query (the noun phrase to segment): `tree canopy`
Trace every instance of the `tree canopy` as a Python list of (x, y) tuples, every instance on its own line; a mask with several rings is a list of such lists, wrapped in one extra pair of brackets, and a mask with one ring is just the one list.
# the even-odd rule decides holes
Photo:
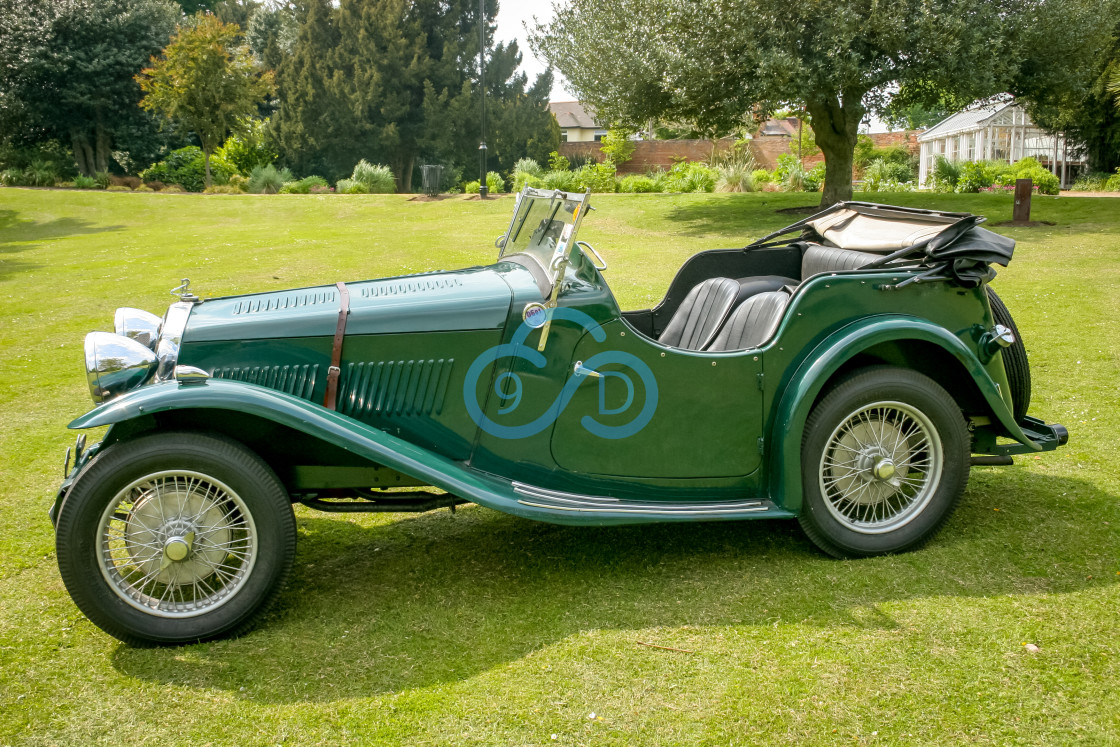
[(150, 156), (152, 122), (137, 106), (141, 92), (133, 78), (148, 58), (167, 43), (179, 14), (179, 7), (169, 0), (0, 0), (0, 127), (0, 133), (28, 144), (56, 137), (71, 143), (78, 168), (86, 176), (108, 169), (114, 151), (133, 151), (134, 161)]
[[(1050, 130), (1064, 132), (1072, 142), (1084, 144), (1091, 169), (1109, 172), (1120, 166), (1120, 116), (1114, 96), (1108, 89), (1110, 77), (1120, 76), (1120, 2), (1074, 4), (1062, 8), (1060, 13), (1051, 11), (1041, 19), (1033, 36), (1025, 40), (1030, 52), (1014, 91), (1026, 103), (1026, 110), (1036, 124)], [(1062, 27), (1062, 34), (1050, 34), (1049, 29)]]
[(144, 95), (142, 106), (184, 126), (198, 136), (205, 160), (207, 187), (211, 184), (210, 155), (224, 140), (228, 133), (237, 129), (255, 112), (260, 101), (273, 90), (273, 74), (259, 71), (245, 46), (237, 46), (241, 30), (236, 25), (223, 23), (213, 15), (198, 15), (194, 24), (181, 29), (159, 58), (152, 58), (152, 67), (144, 69), (137, 78)]
[[(475, 0), (343, 0), (337, 7), (329, 0), (310, 0), (292, 52), (279, 69), (280, 106), (274, 118), (274, 132), (285, 160), (298, 171), (335, 178), (347, 174), (362, 157), (392, 166), (400, 190), (410, 192), (413, 171), (419, 159), (462, 167), (475, 163), (480, 139), (478, 74), (479, 12)], [(490, 0), (482, 21), (487, 27), (487, 92), (492, 134), (487, 143), (492, 164), (507, 169), (527, 151), (540, 157), (556, 147), (560, 138), (547, 107), (552, 76), (544, 74), (528, 89), (526, 77), (516, 72), (521, 59), (515, 43), (492, 44), (497, 3)]]
[[(713, 129), (727, 128), (789, 104), (803, 107), (810, 115), (818, 144), (827, 159), (822, 206), (851, 197), (852, 157), (860, 124), (868, 112), (883, 112), (894, 89), (937, 90), (968, 101), (1014, 89), (1028, 51), (1022, 41), (1071, 5), (1103, 7), (1108, 0), (896, 0), (886, 3), (869, 0), (725, 0), (685, 3), (674, 0), (561, 0), (550, 22), (536, 27), (530, 43), (571, 82), (581, 100), (594, 106), (606, 119), (638, 124), (654, 118), (689, 120)], [(1055, 68), (1072, 71), (1070, 61), (1050, 59)], [(1083, 35), (1091, 46), (1097, 44), (1090, 28)]]

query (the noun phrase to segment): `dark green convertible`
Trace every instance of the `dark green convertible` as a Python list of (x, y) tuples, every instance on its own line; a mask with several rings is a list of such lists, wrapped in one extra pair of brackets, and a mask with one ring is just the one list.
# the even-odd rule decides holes
[(238, 633), (275, 597), (291, 569), (295, 547), (294, 501), (325, 511), (426, 511), (470, 502), (531, 519), (575, 525), (795, 517), (821, 550), (842, 558), (917, 549), (945, 522), (963, 493), (971, 464), (1009, 464), (1013, 454), (1052, 450), (1066, 442), (1066, 429), (1027, 416), (1031, 384), (1026, 354), (1009, 313), (989, 287), (994, 265), (1009, 263), (1015, 242), (982, 229), (979, 216), (849, 202), (839, 204), (742, 248), (701, 252), (683, 264), (661, 303), (651, 310), (621, 311), (604, 277), (605, 260), (577, 236), (590, 196), (528, 189), (519, 196), (496, 263), (487, 266), (228, 298), (198, 299), (185, 283), (163, 318), (135, 309), (118, 309), (113, 333), (93, 332), (85, 342), (87, 378), (97, 408), (70, 424), (74, 430), (110, 426), (101, 442), (87, 447), (83, 435), (67, 457), (67, 475), (52, 509), (61, 575), (77, 606), (105, 631), (131, 643), (179, 643)]

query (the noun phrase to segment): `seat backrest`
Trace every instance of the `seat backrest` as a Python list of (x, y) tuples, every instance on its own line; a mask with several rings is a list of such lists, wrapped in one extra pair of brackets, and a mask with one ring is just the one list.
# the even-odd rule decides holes
[(813, 276), (821, 273), (854, 270), (881, 258), (880, 255), (846, 249), (810, 244), (805, 250), (802, 257), (802, 280), (806, 280)]
[(740, 287), (736, 302), (736, 307), (750, 297), (759, 293), (776, 291), (788, 286), (798, 286), (799, 280), (783, 276), (767, 275), (765, 276), (753, 276), (736, 279)]
[(708, 279), (693, 287), (676, 311), (658, 339), (661, 343), (675, 347), (692, 350), (701, 350), (712, 341), (731, 310), (739, 293), (739, 282), (729, 278), (718, 277)]
[(750, 297), (737, 308), (707, 350), (712, 351), (726, 351), (756, 348), (771, 338), (776, 330), (791, 296), (783, 291), (761, 293)]

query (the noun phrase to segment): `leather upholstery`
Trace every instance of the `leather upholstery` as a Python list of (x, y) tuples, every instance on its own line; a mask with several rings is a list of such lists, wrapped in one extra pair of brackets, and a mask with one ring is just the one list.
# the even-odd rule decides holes
[(802, 280), (806, 280), (816, 274), (857, 269), (882, 257), (880, 255), (813, 244), (810, 244), (804, 251), (802, 259)]
[(800, 280), (788, 277), (773, 275), (745, 277), (737, 279), (740, 289), (735, 303), (736, 307), (748, 298), (759, 293), (776, 291), (788, 286), (796, 286)]
[(759, 293), (749, 298), (737, 308), (708, 349), (712, 351), (726, 351), (748, 349), (758, 347), (772, 337), (778, 326), (790, 298), (788, 294), (782, 291)]
[(690, 350), (701, 350), (711, 342), (733, 307), (741, 288), (737, 281), (729, 278), (718, 277), (708, 279), (693, 287), (681, 304), (658, 339), (662, 344)]

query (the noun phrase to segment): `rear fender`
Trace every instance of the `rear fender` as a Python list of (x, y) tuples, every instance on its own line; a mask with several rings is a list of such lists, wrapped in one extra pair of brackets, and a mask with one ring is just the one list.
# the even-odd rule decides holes
[(1027, 437), (1015, 420), (997, 385), (978, 358), (960, 339), (941, 326), (912, 317), (887, 317), (860, 322), (838, 330), (824, 340), (810, 352), (788, 382), (781, 396), (771, 427), (770, 474), (770, 496), (786, 510), (799, 511), (802, 502), (801, 463), (801, 447), (806, 421), (815, 402), (823, 389), (844, 364), (860, 353), (881, 344), (897, 341), (920, 341), (937, 345), (954, 358), (968, 375), (994, 418), (1010, 437), (1036, 451), (1043, 449)]

